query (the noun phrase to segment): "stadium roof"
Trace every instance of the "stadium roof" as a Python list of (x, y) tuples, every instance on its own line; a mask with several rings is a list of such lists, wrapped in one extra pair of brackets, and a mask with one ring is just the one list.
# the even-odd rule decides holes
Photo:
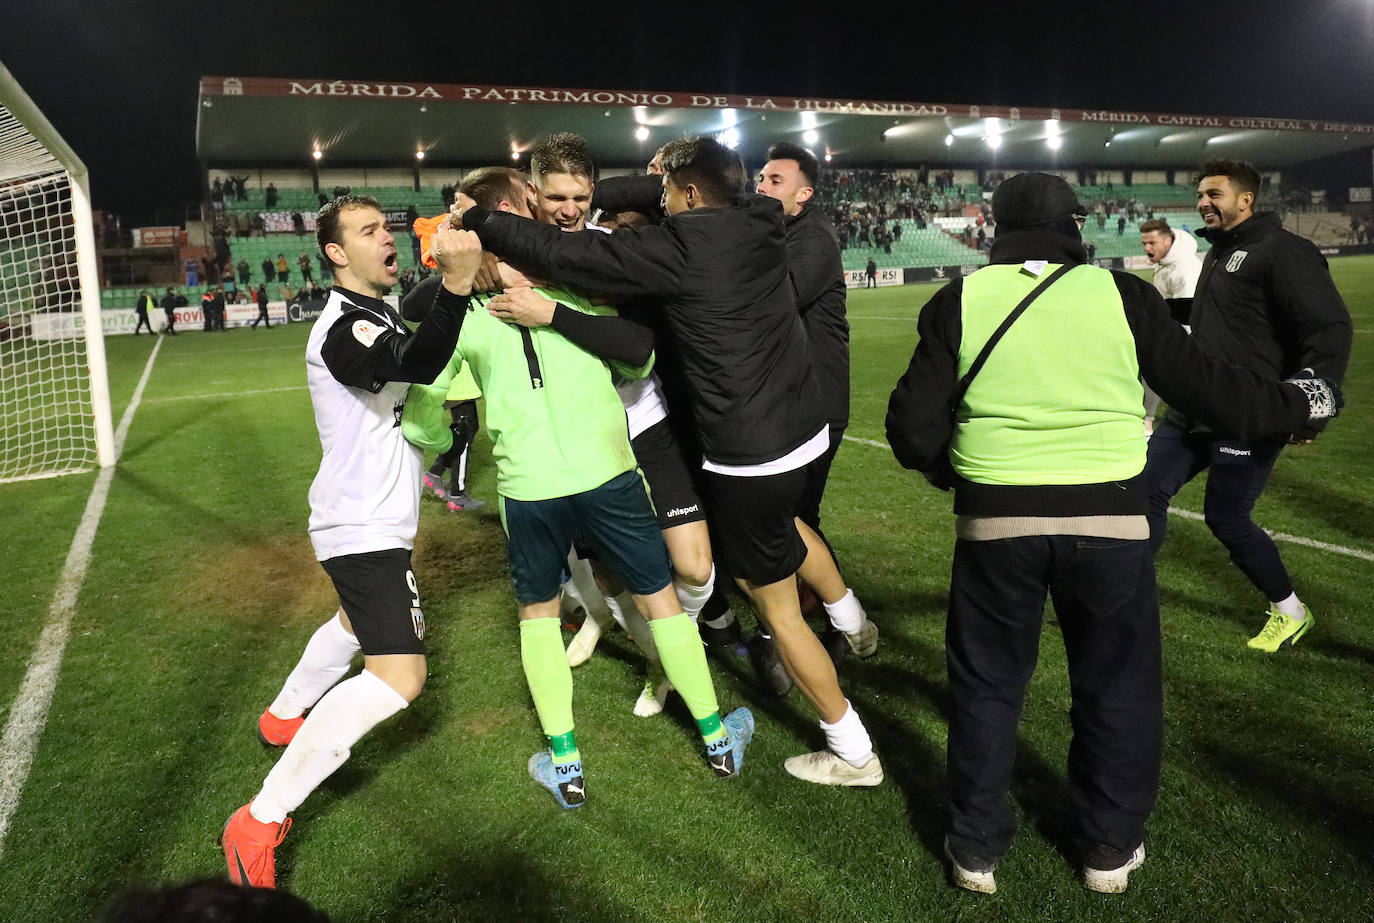
[(1293, 164), (1374, 145), (1374, 125), (1303, 119), (891, 101), (753, 96), (642, 90), (605, 90), (306, 79), (202, 77), (196, 130), (198, 155), (208, 166), (307, 163), (318, 148), (327, 166), (413, 163), (417, 149), (426, 153), (426, 165), (487, 163), (529, 148), (540, 136), (563, 129), (584, 135), (604, 166), (643, 165), (661, 143), (685, 136), (737, 131), (739, 149), (750, 163), (761, 161), (768, 144), (784, 139), (804, 143), (838, 167), (918, 164), (980, 166), (1188, 168), (1210, 157), (1246, 158), (1262, 169), (1282, 169)]

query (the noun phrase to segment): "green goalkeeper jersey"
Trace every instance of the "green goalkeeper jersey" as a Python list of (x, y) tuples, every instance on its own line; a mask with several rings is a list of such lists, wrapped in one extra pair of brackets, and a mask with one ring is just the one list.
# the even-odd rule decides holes
[[(530, 501), (566, 496), (590, 490), (637, 466), (629, 441), (625, 410), (612, 382), (612, 370), (623, 378), (638, 379), (649, 375), (654, 358), (638, 369), (606, 362), (577, 346), (550, 327), (525, 328), (496, 319), (486, 311), (487, 297), (474, 294), (451, 362), (431, 385), (411, 385), (402, 422), (404, 436), (423, 449), (446, 451), (452, 439), (441, 410), (450, 385), (462, 364), (467, 363), (486, 401), (486, 425), (493, 440), (499, 494), (512, 499)], [(587, 314), (614, 314), (614, 308), (594, 306), (569, 291), (550, 286), (535, 290), (551, 300)]]

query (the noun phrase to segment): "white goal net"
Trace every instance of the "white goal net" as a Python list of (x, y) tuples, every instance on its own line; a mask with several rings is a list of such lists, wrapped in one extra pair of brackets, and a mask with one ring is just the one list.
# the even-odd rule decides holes
[(0, 482), (72, 473), (115, 462), (93, 236), (85, 168), (4, 67), (0, 65)]

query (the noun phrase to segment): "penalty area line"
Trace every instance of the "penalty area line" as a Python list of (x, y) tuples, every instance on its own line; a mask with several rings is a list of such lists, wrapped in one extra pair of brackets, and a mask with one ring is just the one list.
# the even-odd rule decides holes
[[(9, 714), (0, 742), (0, 858), (3, 858), (5, 840), (43, 730), (54, 693), (75, 607), (91, 557), (93, 541), (105, 507), (116, 465), (100, 469), (74, 537), (49, 608), (48, 619), (33, 649), (25, 676)], [(115, 458), (119, 458), (135, 412), (138, 407), (163, 340), (159, 338), (150, 354), (141, 377), (115, 433)]]
[[(1326, 542), (1292, 534), (1264, 529), (1267, 534), (1276, 541), (1280, 541), (1361, 560), (1374, 562), (1374, 552)], [(1169, 513), (1184, 519), (1199, 521), (1205, 521), (1205, 517), (1201, 514), (1188, 510), (1170, 506)], [(842, 437), (844, 441), (848, 441), (872, 447), (886, 449), (890, 447), (884, 442), (860, 438), (846, 434)]]

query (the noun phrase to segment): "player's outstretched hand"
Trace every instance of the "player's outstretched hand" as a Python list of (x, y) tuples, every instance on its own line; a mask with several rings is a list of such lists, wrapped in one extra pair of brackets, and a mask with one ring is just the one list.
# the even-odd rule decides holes
[(499, 258), (495, 254), (485, 251), (481, 254), (481, 262), (473, 283), (474, 291), (485, 293), (490, 292), (499, 292), (505, 287), (502, 283)]
[(524, 286), (511, 288), (491, 299), (487, 305), (489, 313), (500, 320), (526, 327), (535, 327), (549, 325), (552, 321), (556, 303), (552, 301), (530, 288)]
[(430, 252), (443, 275), (443, 286), (456, 294), (469, 295), (472, 291), (474, 278), (481, 264), (482, 250), (480, 240), (474, 232), (453, 229), (451, 217), (440, 225), (431, 242)]

